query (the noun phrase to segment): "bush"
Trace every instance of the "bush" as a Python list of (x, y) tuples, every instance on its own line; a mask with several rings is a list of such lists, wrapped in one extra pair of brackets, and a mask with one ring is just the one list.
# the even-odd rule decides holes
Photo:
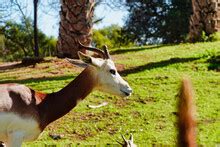
[(110, 48), (114, 48), (124, 46), (133, 46), (134, 44), (132, 42), (126, 41), (127, 40), (123, 38), (122, 32), (122, 28), (120, 26), (116, 25), (111, 25), (111, 26), (103, 28), (104, 29), (94, 30), (93, 32), (93, 36), (92, 36), (94, 43), (96, 46), (96, 47), (100, 48), (104, 45), (106, 45)]
[(3, 34), (0, 34), (0, 50), (3, 50), (5, 47), (4, 41), (5, 39)]
[(96, 47), (100, 48), (104, 45), (106, 45), (110, 48), (114, 47), (114, 46), (110, 40), (105, 36), (103, 35), (105, 34), (100, 33), (102, 32), (98, 30), (94, 30), (93, 33), (93, 40)]
[(200, 41), (204, 42), (208, 42), (208, 41), (212, 42), (216, 41), (220, 41), (220, 32), (216, 32), (208, 36), (206, 35), (204, 31), (202, 33), (201, 40)]
[(217, 32), (212, 34), (208, 37), (208, 41), (214, 42), (215, 41), (220, 41), (220, 32)]

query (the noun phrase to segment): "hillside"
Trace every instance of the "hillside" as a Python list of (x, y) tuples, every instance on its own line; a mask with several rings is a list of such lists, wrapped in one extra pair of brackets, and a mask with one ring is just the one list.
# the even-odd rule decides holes
[[(117, 49), (111, 50), (112, 57), (116, 64), (120, 73), (129, 83), (135, 92), (131, 97), (124, 99), (98, 92), (94, 92), (70, 112), (69, 114), (53, 123), (44, 131), (36, 142), (23, 144), (26, 146), (48, 144), (52, 145), (75, 144), (91, 145), (104, 144), (117, 144), (116, 140), (122, 140), (120, 134), (127, 136), (131, 133), (133, 133), (135, 143), (139, 145), (153, 144), (174, 145), (176, 142), (176, 103), (180, 82), (183, 76), (189, 76), (194, 86), (198, 125), (197, 140), (199, 144), (211, 145), (215, 145), (220, 142), (220, 73), (220, 42), (209, 43), (204, 43), (171, 45), (151, 46)], [(30, 66), (24, 67), (15, 63), (0, 63), (0, 83), (16, 82), (30, 86), (34, 89), (49, 93), (59, 90), (76, 77), (83, 69), (71, 65), (65, 60), (54, 58), (47, 58), (45, 62), (38, 64), (34, 67)], [(107, 106), (96, 109), (91, 109), (86, 106), (90, 104), (96, 105), (105, 101), (109, 103)], [(54, 140), (49, 137), (49, 134), (61, 134), (62, 138), (59, 140)]]

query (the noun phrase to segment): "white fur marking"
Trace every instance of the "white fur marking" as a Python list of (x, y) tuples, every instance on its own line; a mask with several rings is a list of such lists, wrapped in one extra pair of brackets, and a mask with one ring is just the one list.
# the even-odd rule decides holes
[(20, 85), (16, 84), (18, 85), (11, 86), (7, 89), (10, 91), (12, 91), (18, 94), (20, 94), (20, 95), (23, 100), (27, 105), (31, 103), (32, 93), (31, 95), (31, 90), (27, 87), (24, 85)]
[(0, 140), (4, 142), (8, 142), (10, 140), (9, 137), (15, 135), (17, 139), (18, 138), (20, 137), (16, 135), (21, 135), (23, 141), (31, 141), (37, 139), (37, 138), (41, 132), (37, 121), (31, 118), (23, 118), (18, 115), (11, 113), (7, 113), (1, 112), (0, 115)]

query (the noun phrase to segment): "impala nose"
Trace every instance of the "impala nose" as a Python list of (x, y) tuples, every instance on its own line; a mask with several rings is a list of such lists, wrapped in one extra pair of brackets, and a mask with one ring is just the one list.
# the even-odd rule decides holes
[(132, 93), (133, 92), (130, 86), (127, 85), (127, 86), (120, 90), (127, 96), (130, 96)]
[(133, 91), (130, 87), (128, 87), (127, 92), (131, 94)]

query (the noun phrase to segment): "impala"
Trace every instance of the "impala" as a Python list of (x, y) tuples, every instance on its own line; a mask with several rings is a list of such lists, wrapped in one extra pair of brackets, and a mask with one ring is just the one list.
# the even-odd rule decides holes
[[(80, 47), (94, 52), (102, 58), (93, 57), (85, 54), (79, 51), (78, 53), (79, 57), (87, 67), (71, 82), (61, 90), (57, 92), (48, 94), (41, 92), (36, 91), (24, 85), (18, 84), (1, 84), (0, 87), (0, 141), (3, 141), (7, 146), (12, 147), (20, 147), (23, 141), (32, 141), (38, 138), (39, 134), (44, 130), (47, 125), (63, 116), (76, 106), (79, 101), (82, 100), (90, 93), (94, 90), (98, 90), (112, 94), (122, 97), (126, 97), (131, 95), (132, 90), (126, 81), (124, 81), (117, 71), (113, 61), (111, 59), (106, 46), (103, 51), (99, 49), (85, 46), (80, 43)], [(74, 64), (79, 64), (74, 60), (70, 60)]]

